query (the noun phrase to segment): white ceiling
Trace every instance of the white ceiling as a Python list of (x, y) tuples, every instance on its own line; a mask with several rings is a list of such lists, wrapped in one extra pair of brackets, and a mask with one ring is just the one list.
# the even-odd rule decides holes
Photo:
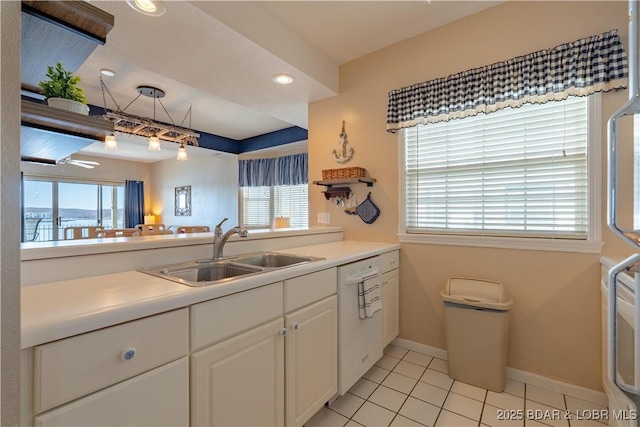
[[(312, 102), (337, 95), (339, 65), (400, 41), (495, 5), (501, 1), (415, 1), (165, 1), (166, 14), (157, 18), (138, 14), (123, 1), (89, 1), (93, 5), (114, 15), (115, 24), (104, 46), (99, 46), (77, 72), (91, 104), (105, 106), (98, 73), (101, 68), (115, 70), (116, 77), (104, 77), (105, 84), (122, 109), (137, 96), (136, 87), (142, 85), (156, 86), (167, 92), (162, 101), (176, 123), (180, 125), (188, 109), (192, 104), (192, 129), (235, 139), (242, 139), (294, 126), (307, 128), (307, 105)], [(153, 99), (141, 96), (125, 111), (147, 117), (153, 117)], [(281, 71), (295, 76), (294, 84), (286, 86), (277, 85), (270, 80)], [(160, 121), (171, 122), (158, 103), (155, 118)], [(107, 94), (106, 107), (112, 109), (115, 105)], [(140, 158), (148, 158), (150, 152), (140, 152)], [(99, 150), (85, 154), (102, 155)]]

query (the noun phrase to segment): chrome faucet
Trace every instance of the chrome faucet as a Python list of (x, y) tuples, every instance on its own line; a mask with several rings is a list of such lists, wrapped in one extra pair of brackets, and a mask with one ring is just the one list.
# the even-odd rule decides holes
[(229, 230), (223, 234), (222, 225), (229, 218), (224, 218), (220, 223), (216, 225), (214, 233), (213, 252), (213, 259), (219, 259), (223, 257), (223, 249), (226, 242), (232, 234), (237, 234), (243, 238), (248, 236), (248, 231), (241, 226), (237, 226)]

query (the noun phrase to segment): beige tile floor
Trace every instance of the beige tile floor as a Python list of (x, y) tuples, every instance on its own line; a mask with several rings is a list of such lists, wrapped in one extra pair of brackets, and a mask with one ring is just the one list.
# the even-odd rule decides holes
[[(585, 426), (603, 427), (607, 420), (598, 422), (587, 418), (606, 408), (597, 403), (590, 402), (525, 383), (507, 379), (505, 391), (501, 394), (489, 391), (451, 379), (447, 374), (447, 361), (394, 346), (388, 346), (384, 352), (384, 356), (344, 395), (340, 397), (329, 407), (324, 407), (310, 420), (306, 423), (306, 427), (340, 426), (407, 426), (452, 427), (479, 426), (503, 427), (556, 426), (568, 427)], [(510, 416), (517, 419), (504, 419)], [(568, 413), (571, 419), (565, 419)]]

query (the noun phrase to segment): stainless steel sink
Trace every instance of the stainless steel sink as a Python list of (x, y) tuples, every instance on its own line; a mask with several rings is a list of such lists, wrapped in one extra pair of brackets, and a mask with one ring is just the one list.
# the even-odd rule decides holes
[(188, 286), (201, 287), (233, 280), (237, 278), (282, 268), (291, 267), (309, 262), (325, 259), (324, 258), (286, 254), (273, 252), (260, 252), (216, 260), (205, 260), (138, 269), (138, 271), (177, 282)]
[(262, 267), (267, 268), (281, 268), (324, 259), (325, 258), (295, 255), (271, 252), (263, 252), (259, 253), (239, 256), (233, 260), (235, 263)]
[(231, 280), (238, 277), (259, 273), (264, 270), (258, 267), (245, 265), (239, 265), (223, 260), (218, 261), (198, 262), (190, 262), (152, 268), (147, 268), (139, 269), (138, 271), (167, 279), (190, 286), (206, 286), (215, 283)]

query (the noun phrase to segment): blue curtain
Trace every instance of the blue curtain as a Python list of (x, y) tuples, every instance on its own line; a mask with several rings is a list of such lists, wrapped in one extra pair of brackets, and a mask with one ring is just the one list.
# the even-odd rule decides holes
[(295, 185), (308, 183), (308, 157), (307, 153), (297, 154), (275, 158), (242, 160), (239, 161), (239, 187), (253, 187), (283, 185)]
[(296, 185), (308, 183), (308, 155), (304, 153), (276, 158), (276, 185)]
[(144, 181), (131, 181), (127, 180), (125, 183), (125, 201), (124, 212), (125, 228), (132, 228), (139, 224), (144, 224)]
[(24, 174), (21, 170), (20, 175), (20, 194), (21, 200), (20, 204), (21, 216), (21, 242), (25, 242), (25, 209), (24, 180)]
[(628, 73), (626, 52), (615, 29), (608, 32), (493, 64), (395, 90), (389, 92), (387, 119), (387, 131), (393, 133), (402, 128), (488, 113), (510, 107), (519, 107), (526, 103), (544, 103), (549, 101), (565, 99), (569, 96), (587, 96), (595, 92), (615, 90), (626, 87)]
[(273, 186), (275, 181), (275, 159), (253, 159), (249, 160), (239, 160), (239, 183), (240, 187), (250, 187)]

